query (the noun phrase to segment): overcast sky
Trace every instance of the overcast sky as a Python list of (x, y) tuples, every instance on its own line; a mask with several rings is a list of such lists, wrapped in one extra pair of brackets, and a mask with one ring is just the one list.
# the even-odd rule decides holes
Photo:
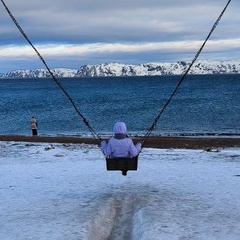
[[(114, 62), (132, 64), (151, 62), (172, 62), (184, 60), (191, 61), (208, 34), (214, 23), (225, 6), (228, 0), (134, 0), (26, 0), (22, 1), (10, 0), (5, 0), (5, 2), (29, 38), (45, 59), (50, 68), (63, 67), (78, 69), (81, 65)], [(5, 73), (11, 70), (24, 69), (45, 68), (36, 54), (19, 32), (0, 1), (0, 73)], [(240, 0), (232, 0), (227, 10), (199, 59), (224, 60), (239, 60), (240, 48), (240, 13)]]

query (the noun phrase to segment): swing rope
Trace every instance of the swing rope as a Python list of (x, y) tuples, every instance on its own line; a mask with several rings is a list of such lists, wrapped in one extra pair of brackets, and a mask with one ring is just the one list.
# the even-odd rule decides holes
[(142, 148), (144, 147), (147, 140), (150, 136), (152, 132), (155, 128), (163, 113), (167, 107), (170, 103), (173, 98), (176, 94), (180, 86), (184, 80), (188, 73), (199, 56), (210, 37), (220, 21), (223, 15), (231, 1), (232, 0), (229, 0), (224, 8), (218, 18), (215, 22), (205, 40), (196, 54), (186, 71), (182, 76), (178, 82), (175, 88), (163, 106), (158, 114), (154, 120), (152, 124), (148, 129), (142, 141)]
[[(173, 98), (176, 94), (179, 88), (190, 70), (202, 51), (210, 37), (220, 21), (227, 8), (231, 1), (232, 0), (229, 0), (223, 10), (214, 24), (211, 29), (205, 40), (190, 64), (186, 71), (182, 76), (178, 82), (175, 88), (167, 100), (154, 120), (152, 124), (148, 129), (142, 140), (142, 145), (141, 149), (144, 147), (147, 140), (150, 136), (152, 132), (155, 128), (163, 113), (170, 103)], [(19, 24), (6, 5), (3, 0), (1, 0), (1, 1), (9, 15), (20, 32), (34, 50), (40, 59), (47, 69), (50, 75), (59, 88), (61, 89), (77, 113), (80, 117), (91, 133), (95, 140), (102, 140), (100, 136), (96, 133), (89, 123), (79, 110), (73, 100), (63, 87), (61, 85), (52, 72), (43, 58), (39, 52), (34, 46)]]
[(12, 20), (20, 32), (22, 36), (23, 36), (33, 49), (44, 65), (49, 73), (53, 80), (56, 84), (61, 90), (67, 98), (83, 122), (89, 130), (95, 140), (101, 140), (100, 136), (97, 134), (91, 126), (90, 124), (77, 107), (75, 103), (71, 97), (56, 78), (53, 73), (50, 69), (48, 65), (40, 53), (32, 43), (22, 28), (19, 24), (16, 19), (8, 8), (3, 0), (1, 0), (1, 1), (9, 15)]

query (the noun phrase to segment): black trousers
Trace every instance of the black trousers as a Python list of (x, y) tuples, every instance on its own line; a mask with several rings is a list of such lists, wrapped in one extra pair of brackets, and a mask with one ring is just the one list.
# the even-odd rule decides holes
[(37, 135), (37, 129), (32, 129), (32, 135), (35, 136)]

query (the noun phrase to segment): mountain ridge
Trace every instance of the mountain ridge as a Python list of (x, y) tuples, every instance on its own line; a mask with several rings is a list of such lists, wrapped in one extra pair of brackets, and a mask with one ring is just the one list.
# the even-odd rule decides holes
[[(178, 62), (159, 62), (153, 63), (135, 64), (107, 63), (91, 65), (82, 65), (79, 69), (59, 68), (50, 69), (54, 75), (59, 78), (69, 78), (76, 77), (74, 78), (91, 77), (109, 77), (132, 76), (150, 76), (173, 75), (181, 75), (185, 73), (190, 63), (183, 61)], [(188, 74), (236, 74), (240, 73), (240, 60), (222, 61), (215, 61), (203, 60), (201, 61), (196, 61), (190, 70)], [(25, 70), (14, 70), (9, 72), (5, 74), (0, 73), (0, 78), (49, 78), (50, 76), (49, 72), (45, 69), (29, 69)]]

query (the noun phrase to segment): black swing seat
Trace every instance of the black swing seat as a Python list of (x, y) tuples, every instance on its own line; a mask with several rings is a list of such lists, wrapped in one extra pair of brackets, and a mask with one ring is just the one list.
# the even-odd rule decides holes
[(123, 172), (122, 173), (123, 175), (127, 175), (127, 171), (132, 170), (137, 170), (138, 162), (138, 156), (130, 158), (121, 158), (123, 157), (115, 158), (111, 158), (107, 157), (106, 160), (106, 166), (108, 171), (115, 171), (119, 170)]

